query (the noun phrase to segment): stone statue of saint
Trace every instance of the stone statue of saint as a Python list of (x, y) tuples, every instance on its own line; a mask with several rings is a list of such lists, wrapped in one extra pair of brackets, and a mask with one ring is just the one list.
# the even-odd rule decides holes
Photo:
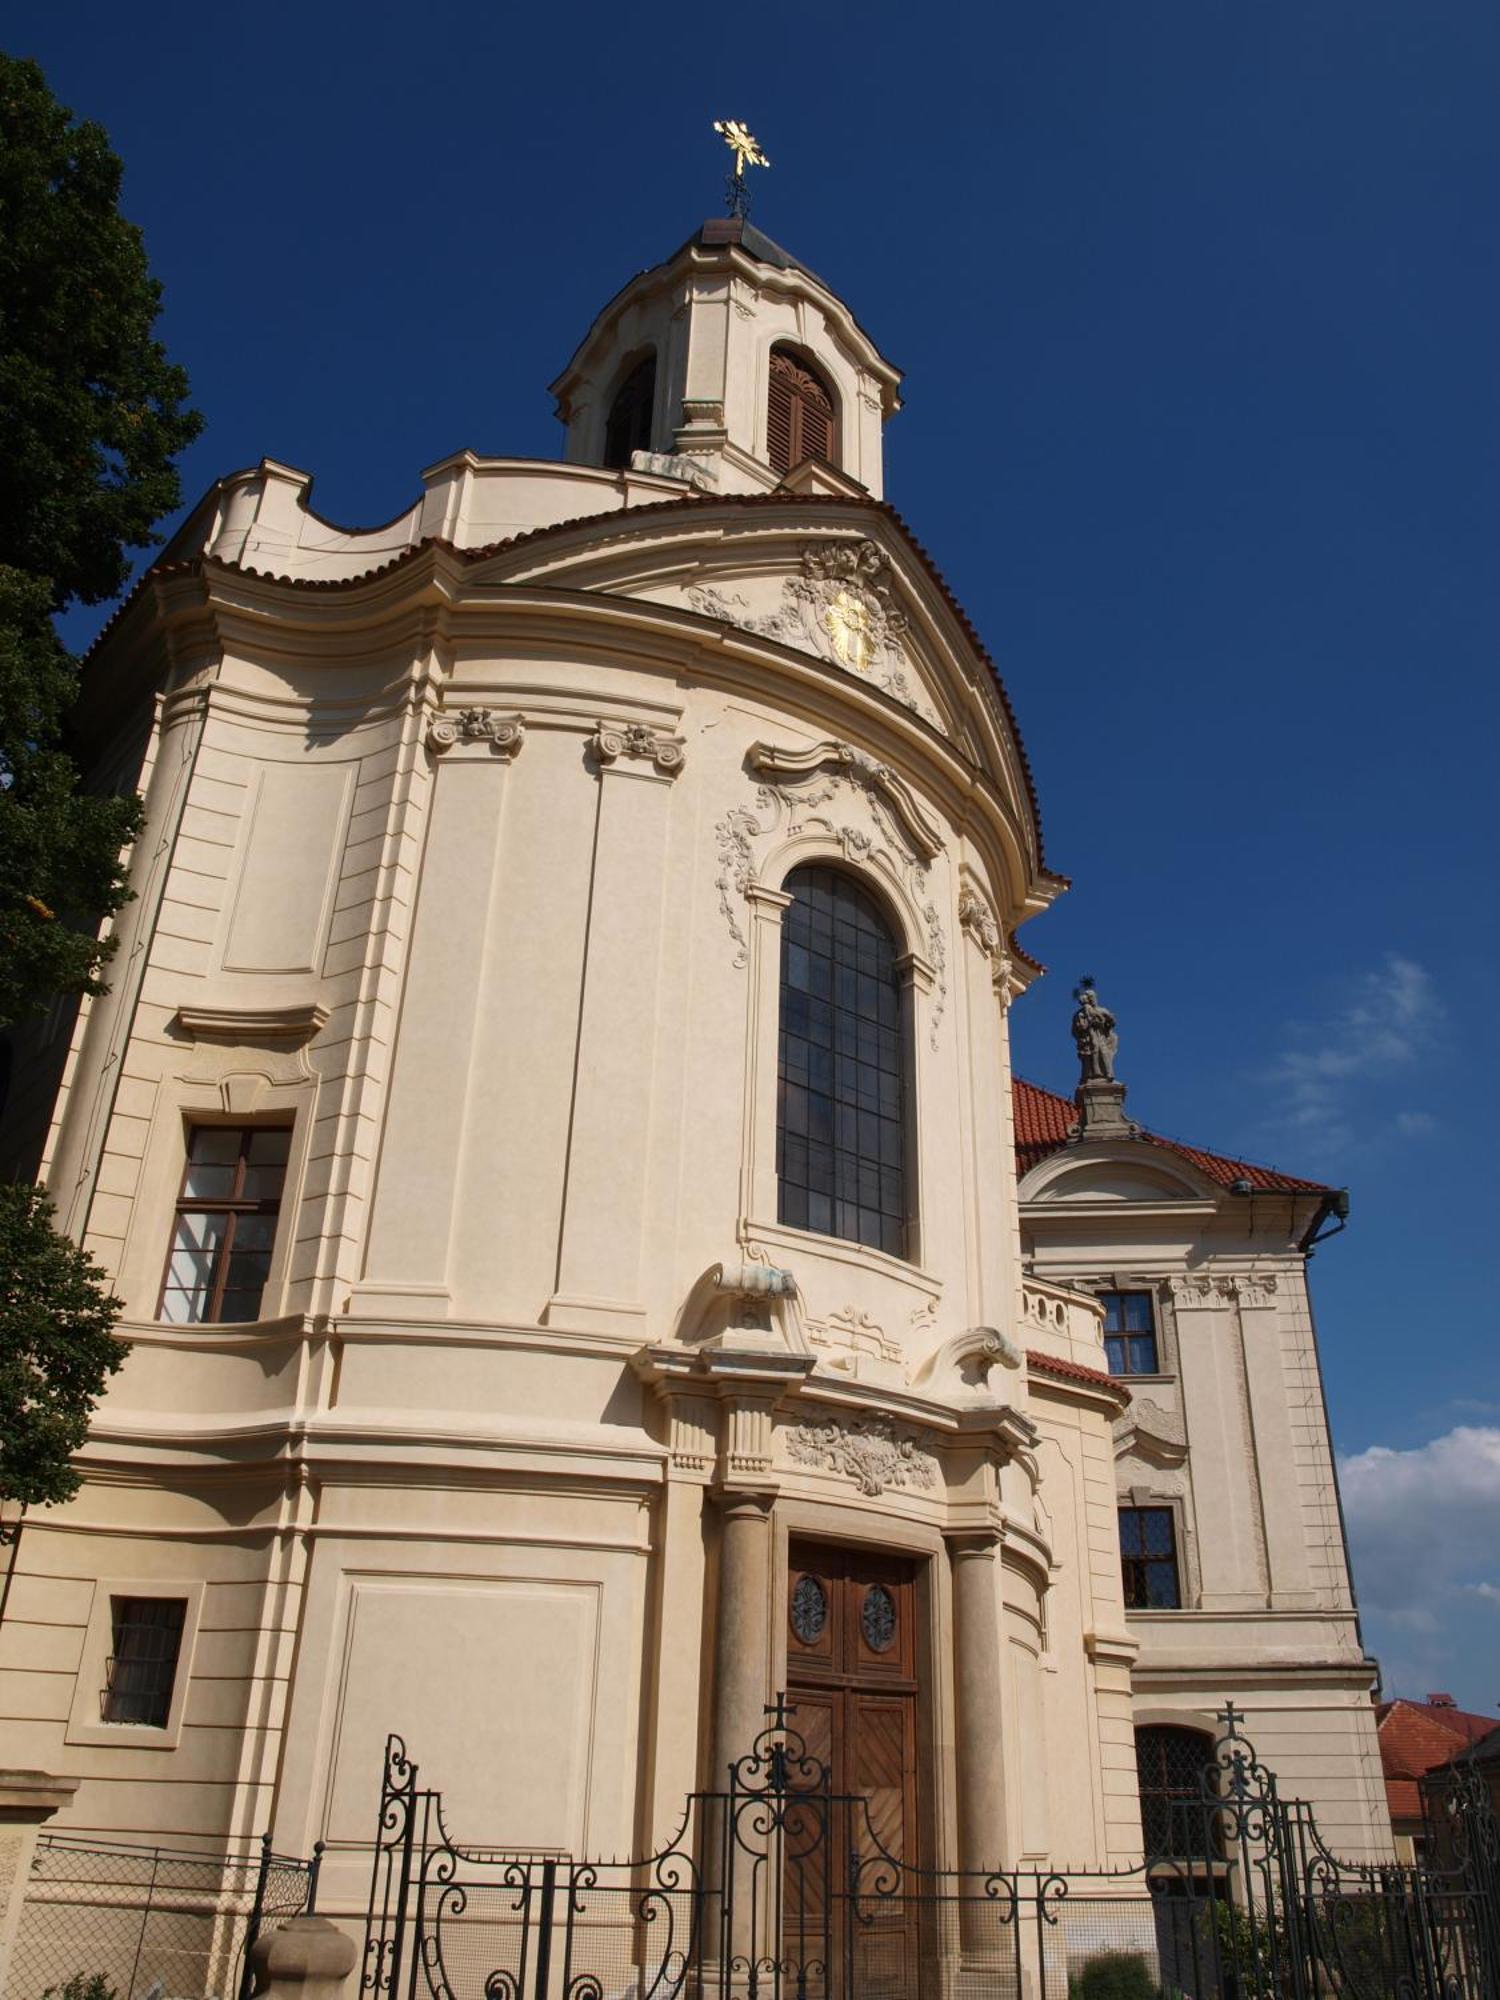
[(1081, 1066), (1081, 1082), (1114, 1081), (1114, 1060), (1118, 1046), (1115, 1018), (1111, 1012), (1100, 1004), (1092, 982), (1086, 979), (1073, 990), (1078, 1006), (1070, 1024)]

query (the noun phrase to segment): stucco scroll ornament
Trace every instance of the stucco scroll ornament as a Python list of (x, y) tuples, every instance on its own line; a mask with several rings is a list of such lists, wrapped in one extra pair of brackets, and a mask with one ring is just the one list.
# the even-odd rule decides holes
[[(744, 967), (749, 953), (733, 894), (743, 898), (757, 879), (756, 841), (776, 831), (785, 839), (814, 826), (834, 839), (851, 862), (884, 868), (904, 886), (921, 913), (934, 980), (931, 1044), (935, 1049), (946, 1002), (947, 945), (941, 914), (930, 892), (928, 864), (943, 851), (941, 831), (914, 793), (890, 767), (847, 744), (830, 739), (804, 749), (788, 750), (760, 741), (751, 746), (746, 760), (751, 770), (763, 779), (755, 794), (760, 817), (744, 808), (732, 808), (715, 826), (720, 865), (716, 880), (720, 907), (736, 946), (734, 966)], [(849, 800), (861, 800), (872, 824), (856, 824), (834, 809)]]
[(844, 538), (804, 546), (797, 572), (783, 580), (781, 607), (767, 614), (751, 615), (744, 596), (697, 584), (686, 593), (693, 609), (705, 615), (816, 654), (878, 687), (937, 729), (942, 723), (912, 674), (905, 643), (908, 625), (889, 562), (874, 542)]
[(808, 1321), (808, 1336), (812, 1347), (827, 1351), (836, 1358), (833, 1365), (848, 1367), (864, 1355), (887, 1364), (899, 1364), (902, 1358), (902, 1346), (865, 1312), (851, 1304), (831, 1313), (821, 1321)]
[(1023, 988), (1023, 982), (1018, 978), (1016, 962), (1008, 947), (1011, 940), (1007, 938), (985, 897), (973, 888), (965, 888), (959, 897), (959, 919), (961, 928), (990, 963), (992, 987), (1002, 1009), (1006, 1009)]
[(986, 958), (993, 958), (1001, 949), (1001, 935), (999, 926), (986, 900), (973, 889), (966, 889), (960, 894), (958, 915), (961, 926)]
[(685, 738), (654, 730), (645, 724), (625, 724), (600, 722), (590, 740), (590, 746), (600, 766), (610, 766), (623, 759), (650, 762), (657, 771), (670, 778), (675, 778), (683, 767), (685, 759)]
[(1148, 1398), (1136, 1400), (1112, 1425), (1112, 1434), (1117, 1457), (1131, 1451), (1156, 1466), (1180, 1466), (1189, 1455), (1185, 1420), (1179, 1412), (1170, 1410)]
[(930, 1490), (937, 1484), (938, 1469), (935, 1457), (919, 1448), (913, 1438), (898, 1431), (889, 1418), (874, 1415), (843, 1423), (833, 1420), (823, 1423), (802, 1422), (789, 1427), (785, 1433), (788, 1455), (804, 1464), (845, 1474), (863, 1494), (873, 1498), (888, 1490), (914, 1488)]
[(501, 715), (495, 711), (474, 706), (462, 709), (453, 715), (439, 715), (430, 723), (426, 736), (428, 747), (436, 754), (441, 754), (460, 743), (484, 742), (501, 755), (513, 758), (524, 742), (525, 724), (521, 715)]

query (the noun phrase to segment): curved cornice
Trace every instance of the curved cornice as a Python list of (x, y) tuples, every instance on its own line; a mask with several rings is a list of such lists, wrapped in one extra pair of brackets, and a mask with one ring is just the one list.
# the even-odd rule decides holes
[[(893, 550), (907, 553), (992, 687), (1006, 745), (1014, 759), (1041, 907), (1069, 883), (1046, 864), (1036, 785), (1010, 699), (994, 661), (934, 561), (899, 514), (886, 501), (838, 495), (775, 493), (708, 497), (692, 493), (632, 508), (575, 518), (470, 549), (438, 537), (425, 537), (356, 576), (341, 579), (290, 577), (201, 555), (169, 561), (150, 569), (99, 634), (84, 663), (90, 679), (101, 673), (128, 628), (164, 615), (176, 581), (238, 578), (253, 587), (245, 606), (268, 614), (273, 604), (281, 620), (290, 604), (299, 599), (361, 607), (366, 623), (383, 599), (386, 605), (408, 595), (407, 587), (389, 588), (399, 576), (404, 587), (418, 578), (450, 602), (462, 596), (464, 579), (481, 563), (492, 566), (486, 587), (508, 580), (506, 573), (545, 555), (633, 541), (663, 525), (693, 525), (695, 532), (776, 519), (794, 530), (800, 515), (812, 531), (839, 521), (866, 533), (879, 528)], [(596, 592), (577, 593), (622, 609), (622, 601)], [(683, 613), (705, 629), (718, 629), (718, 621)], [(150, 639), (149, 630), (137, 634), (142, 645)]]

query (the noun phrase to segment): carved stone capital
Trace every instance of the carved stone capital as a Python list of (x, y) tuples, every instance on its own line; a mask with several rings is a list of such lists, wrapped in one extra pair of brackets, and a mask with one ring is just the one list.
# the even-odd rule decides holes
[(1232, 1303), (1231, 1280), (1204, 1276), (1176, 1276), (1168, 1281), (1176, 1310), (1224, 1310)]
[(1274, 1308), (1277, 1303), (1278, 1280), (1274, 1273), (1242, 1275), (1229, 1280), (1241, 1307), (1248, 1309)]
[(524, 742), (525, 728), (524, 718), (519, 715), (503, 715), (495, 711), (475, 706), (435, 717), (429, 725), (426, 736), (427, 747), (435, 754), (440, 755), (461, 743), (486, 743), (496, 753), (509, 758), (515, 756)]
[(590, 740), (590, 748), (601, 767), (609, 767), (623, 760), (650, 763), (656, 771), (669, 778), (675, 778), (683, 768), (685, 757), (685, 738), (656, 731), (647, 725), (600, 722)]
[(999, 1554), (1004, 1541), (1004, 1528), (1001, 1522), (945, 1533), (944, 1543), (951, 1562), (972, 1561), (992, 1563)]

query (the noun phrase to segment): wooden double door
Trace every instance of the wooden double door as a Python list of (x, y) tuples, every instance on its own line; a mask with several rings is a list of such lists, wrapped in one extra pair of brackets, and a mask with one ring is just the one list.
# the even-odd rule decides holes
[[(912, 1870), (920, 1864), (918, 1761), (919, 1647), (916, 1565), (881, 1553), (792, 1542), (789, 1552), (787, 1627), (787, 1695), (796, 1710), (792, 1723), (812, 1755), (828, 1766), (832, 1794), (864, 1802), (838, 1811), (828, 1830), (834, 1961), (829, 1967), (829, 1993), (879, 1994), (913, 1996), (919, 1992), (920, 1904), (904, 1878), (901, 1893), (861, 1896), (857, 1910), (848, 1906), (850, 1848), (866, 1866), (860, 1879), (874, 1891), (877, 1877), (888, 1886), (893, 1872), (878, 1866), (882, 1854)], [(819, 1888), (788, 1879), (787, 1892), (800, 1906), (789, 1914), (810, 1927), (822, 1914)]]

